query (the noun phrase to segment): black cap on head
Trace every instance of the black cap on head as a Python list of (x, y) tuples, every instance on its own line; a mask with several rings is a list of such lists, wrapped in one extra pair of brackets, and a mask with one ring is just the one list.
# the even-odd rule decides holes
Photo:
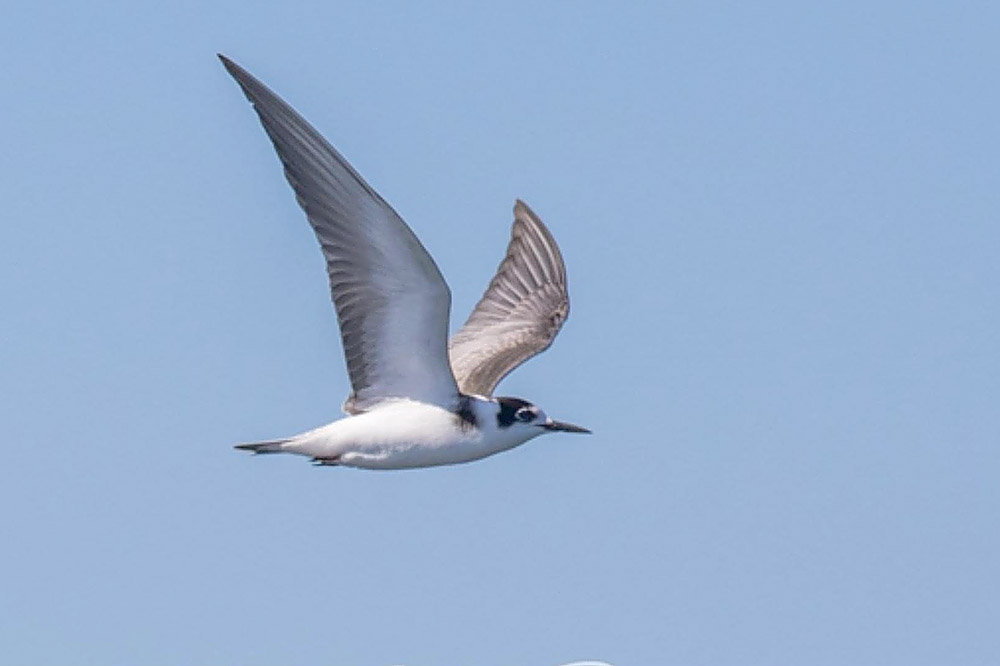
[(518, 398), (510, 397), (497, 397), (496, 399), (501, 409), (497, 415), (497, 423), (500, 428), (505, 428), (510, 426), (517, 421), (517, 412), (521, 409), (527, 407), (533, 407), (532, 403)]

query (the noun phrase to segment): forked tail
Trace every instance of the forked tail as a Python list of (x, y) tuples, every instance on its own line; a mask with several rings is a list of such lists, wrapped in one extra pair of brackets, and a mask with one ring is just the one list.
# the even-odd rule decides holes
[(234, 445), (236, 449), (248, 451), (257, 454), (279, 453), (283, 451), (283, 446), (291, 439), (279, 439)]

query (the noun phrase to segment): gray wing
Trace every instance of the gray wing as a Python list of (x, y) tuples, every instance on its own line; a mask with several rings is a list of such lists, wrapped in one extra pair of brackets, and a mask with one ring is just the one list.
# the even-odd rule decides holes
[(435, 263), (408, 226), (323, 137), (279, 97), (238, 65), (220, 55), (220, 59), (251, 101), (284, 166), (286, 176), (317, 237), (326, 260), (331, 290), (340, 326), (347, 367), (353, 391), (343, 407), (349, 413), (363, 412), (386, 398), (404, 397), (450, 407), (458, 391), (447, 358), (447, 333), (451, 294)]
[(463, 393), (489, 396), (502, 378), (525, 361), (549, 347), (568, 316), (569, 304), (565, 266), (558, 247), (550, 232), (526, 204), (518, 200), (514, 208), (515, 218), (506, 255), (486, 291), (467, 321), (448, 343), (453, 373)]

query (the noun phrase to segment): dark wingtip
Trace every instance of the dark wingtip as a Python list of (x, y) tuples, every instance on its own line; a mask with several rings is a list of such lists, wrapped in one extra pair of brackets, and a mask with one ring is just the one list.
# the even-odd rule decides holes
[(234, 79), (240, 87), (248, 99), (256, 106), (259, 98), (262, 94), (271, 92), (251, 74), (238, 64), (221, 53), (217, 53), (217, 57), (219, 58), (226, 70)]
[(246, 90), (249, 83), (256, 83), (260, 85), (251, 74), (233, 60), (218, 52), (217, 56), (229, 74)]
[(238, 80), (240, 80), (243, 75), (246, 74), (245, 70), (232, 60), (223, 54), (217, 52), (217, 56), (225, 68), (232, 76)]
[(514, 205), (513, 210), (516, 217), (522, 214), (529, 216), (527, 217), (537, 219), (537, 216), (531, 208), (521, 199), (517, 198)]

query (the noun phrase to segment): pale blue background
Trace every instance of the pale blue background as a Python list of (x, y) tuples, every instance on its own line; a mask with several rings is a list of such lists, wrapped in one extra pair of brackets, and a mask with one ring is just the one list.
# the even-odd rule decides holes
[[(629, 664), (1000, 664), (1000, 314), (1000, 47), (997, 3), (506, 3), (490, 10), (459, 3), (231, 3), (20, 3), (6, 6), (0, 23), (2, 152), (0, 455), (0, 658), (9, 664), (361, 664), (547, 666), (587, 657)], [(555, 416), (591, 426), (593, 437), (554, 436), (473, 465), (401, 474), (312, 468), (302, 459), (239, 456), (230, 444), (295, 432), (335, 418), (348, 388), (320, 254), (253, 112), (213, 54), (226, 52), (277, 90), (318, 126), (409, 221), (452, 284), (456, 326), (473, 306), (504, 251), (514, 197), (526, 199), (554, 230), (568, 261), (574, 311), (554, 348), (507, 379), (501, 392), (533, 399)]]

